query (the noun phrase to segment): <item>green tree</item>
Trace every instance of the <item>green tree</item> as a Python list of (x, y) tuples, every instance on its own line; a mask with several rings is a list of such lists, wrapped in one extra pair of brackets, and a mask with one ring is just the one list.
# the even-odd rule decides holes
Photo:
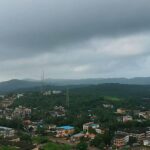
[(79, 150), (87, 150), (88, 146), (86, 142), (82, 141), (80, 141), (79, 145), (78, 143), (76, 149)]

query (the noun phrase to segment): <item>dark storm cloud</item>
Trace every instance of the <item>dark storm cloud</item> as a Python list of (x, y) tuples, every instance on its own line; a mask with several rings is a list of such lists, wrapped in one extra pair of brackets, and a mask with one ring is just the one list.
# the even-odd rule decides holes
[(40, 52), (53, 50), (57, 47), (62, 47), (68, 44), (74, 44), (85, 41), (93, 37), (99, 37), (103, 38), (109, 36), (121, 36), (124, 34), (130, 34), (136, 32), (145, 31), (150, 29), (150, 21), (149, 17), (150, 11), (150, 0), (127, 0), (123, 1), (117, 0), (65, 0), (24, 0), (20, 1), (18, 0), (8, 1), (10, 0), (3, 1), (1, 0), (0, 3), (0, 43), (1, 49), (8, 51), (17, 51), (18, 55), (26, 55), (30, 50), (30, 54), (36, 54), (39, 50)]
[(150, 74), (148, 68), (150, 61), (150, 49), (150, 21), (149, 17), (150, 11), (150, 0), (10, 0), (0, 0), (0, 71), (1, 73), (0, 80), (11, 78), (39, 78), (41, 70), (38, 68), (46, 69), (48, 77), (69, 78), (116, 76), (136, 76), (140, 71), (140, 75)]

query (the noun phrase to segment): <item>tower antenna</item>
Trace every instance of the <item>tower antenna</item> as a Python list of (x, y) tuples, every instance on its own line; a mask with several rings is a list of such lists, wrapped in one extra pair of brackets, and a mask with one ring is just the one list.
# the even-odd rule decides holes
[(66, 92), (66, 105), (69, 109), (70, 103), (69, 90), (67, 87)]
[(41, 91), (43, 94), (44, 90), (44, 85), (45, 75), (44, 71), (42, 71), (41, 76)]

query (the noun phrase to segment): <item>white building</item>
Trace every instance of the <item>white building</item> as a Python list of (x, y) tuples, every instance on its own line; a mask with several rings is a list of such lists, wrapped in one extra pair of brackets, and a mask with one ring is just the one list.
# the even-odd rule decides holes
[(146, 146), (150, 146), (150, 138), (148, 139), (143, 140), (143, 145)]
[(18, 93), (17, 96), (18, 99), (24, 96), (24, 94), (22, 93)]
[(123, 116), (123, 122), (133, 121), (131, 120), (133, 120), (132, 116), (126, 115), (128, 116)]
[(103, 104), (103, 107), (106, 108), (111, 108), (111, 109), (115, 107), (111, 104)]
[(88, 131), (89, 129), (90, 128), (95, 129), (99, 128), (99, 124), (96, 124), (92, 122), (87, 123), (83, 124), (83, 131)]
[(12, 115), (14, 117), (21, 117), (22, 118), (29, 117), (31, 113), (31, 109), (25, 107), (19, 106), (20, 107), (16, 107)]
[(0, 136), (3, 136), (4, 138), (9, 137), (13, 137), (15, 134), (15, 130), (14, 129), (1, 126), (0, 127)]

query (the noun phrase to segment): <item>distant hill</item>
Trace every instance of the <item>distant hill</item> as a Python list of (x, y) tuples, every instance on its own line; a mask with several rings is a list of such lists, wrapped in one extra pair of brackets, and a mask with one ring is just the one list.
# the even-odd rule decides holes
[(56, 85), (80, 85), (84, 84), (87, 85), (91, 84), (94, 85), (108, 83), (113, 83), (128, 84), (144, 85), (150, 85), (150, 77), (138, 77), (134, 78), (130, 78), (132, 79), (124, 78), (93, 78), (89, 79), (91, 78), (87, 79), (49, 79), (45, 80), (46, 83), (50, 83)]
[[(47, 79), (44, 81), (44, 85), (47, 86), (66, 86), (70, 85), (75, 86), (95, 85), (107, 83), (114, 83), (136, 85), (150, 85), (150, 77), (137, 77), (135, 78), (130, 78), (132, 79), (124, 78), (102, 78), (84, 79)], [(16, 90), (25, 89), (40, 88), (42, 85), (41, 81), (29, 79), (20, 80), (16, 79), (12, 79), (14, 80), (4, 81), (6, 82), (0, 82), (0, 93), (16, 91)]]
[(7, 81), (3, 82), (0, 82), (0, 93), (11, 92), (19, 89), (23, 89), (30, 88), (39, 87), (41, 84), (39, 82), (29, 81), (14, 79), (12, 80)]

